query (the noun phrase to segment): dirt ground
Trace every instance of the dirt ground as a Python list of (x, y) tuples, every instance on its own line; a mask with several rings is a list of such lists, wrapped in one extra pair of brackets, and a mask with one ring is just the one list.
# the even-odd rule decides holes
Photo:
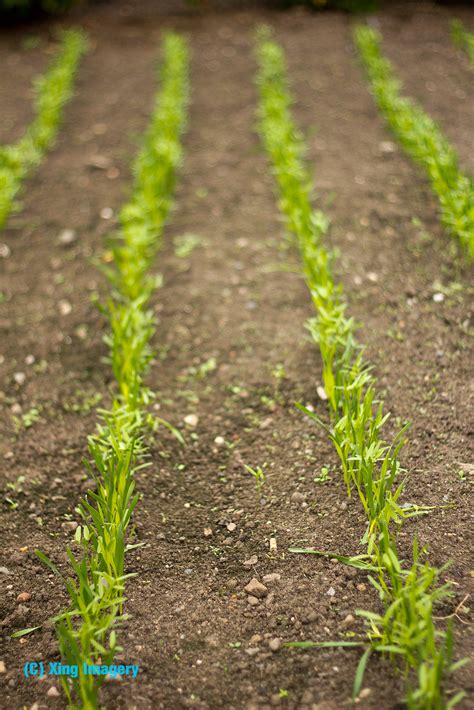
[[(406, 502), (438, 506), (431, 514), (407, 523), (400, 533), (400, 547), (409, 556), (413, 534), (428, 546), (432, 564), (453, 563), (442, 577), (452, 580), (456, 596), (438, 614), (448, 617), (472, 591), (471, 523), (473, 458), (472, 271), (455, 256), (438, 220), (436, 202), (421, 171), (397, 147), (374, 106), (351, 42), (352, 18), (338, 13), (276, 12), (253, 8), (193, 11), (177, 5), (130, 1), (101, 5), (68, 19), (88, 31), (91, 47), (79, 70), (76, 95), (67, 106), (64, 125), (56, 145), (22, 191), (23, 211), (11, 217), (2, 235), (0, 322), (0, 458), (3, 484), (0, 505), (0, 615), (2, 619), (0, 691), (4, 707), (64, 708), (63, 698), (48, 695), (55, 679), (24, 679), (25, 661), (58, 658), (52, 626), (20, 639), (10, 639), (13, 630), (42, 624), (67, 603), (61, 585), (34, 556), (38, 547), (66, 570), (66, 546), (71, 543), (76, 504), (90, 484), (81, 461), (96, 420), (95, 407), (107, 401), (111, 378), (102, 341), (105, 325), (90, 297), (105, 286), (94, 264), (131, 186), (130, 164), (152, 107), (160, 37), (166, 27), (187, 33), (192, 47), (192, 104), (176, 203), (156, 266), (165, 280), (153, 303), (159, 321), (154, 343), (157, 356), (149, 376), (163, 417), (182, 429), (188, 443), (184, 449), (163, 429), (153, 440), (151, 465), (136, 477), (143, 497), (135, 513), (134, 541), (146, 544), (129, 555), (128, 619), (120, 632), (121, 660), (141, 665), (138, 679), (104, 683), (103, 702), (108, 708), (220, 708), (258, 710), (275, 706), (335, 710), (349, 705), (359, 652), (331, 649), (302, 651), (280, 648), (280, 641), (352, 639), (364, 631), (355, 609), (377, 609), (377, 599), (364, 574), (324, 558), (290, 554), (287, 547), (298, 545), (344, 554), (357, 553), (364, 524), (357, 501), (347, 500), (336, 456), (325, 435), (295, 409), (294, 401), (310, 402), (323, 418), (327, 408), (315, 391), (321, 380), (321, 362), (303, 327), (312, 310), (294, 247), (286, 239), (277, 208), (271, 172), (255, 131), (253, 31), (261, 21), (271, 24), (287, 53), (297, 121), (307, 135), (315, 182), (315, 199), (332, 217), (330, 242), (339, 249), (338, 271), (394, 421), (413, 420), (403, 459), (407, 472)], [(384, 45), (406, 85), (440, 123), (459, 152), (462, 164), (472, 172), (473, 75), (464, 56), (452, 47), (448, 23), (455, 10), (416, 2), (392, 4), (373, 18), (384, 34)], [(50, 24), (1, 32), (0, 61), (13, 70), (0, 73), (0, 142), (16, 139), (31, 116), (30, 79), (45, 67), (53, 49)], [(386, 661), (371, 658), (359, 707), (402, 708), (403, 681)], [(469, 597), (455, 620), (456, 657), (470, 654)], [(243, 588), (252, 579), (275, 573), (265, 598), (252, 607)], [(244, 464), (264, 467), (266, 478), (260, 501)], [(176, 254), (176, 238), (198, 236), (200, 244), (185, 258)], [(447, 693), (460, 688), (472, 693), (472, 677), (466, 668), (453, 678)], [(456, 15), (474, 28), (474, 9), (456, 8)], [(32, 599), (19, 606), (16, 595), (26, 590)], [(194, 427), (183, 422), (189, 414), (198, 417)], [(31, 422), (31, 408), (39, 411), (39, 420)], [(321, 481), (321, 468), (328, 469), (328, 481)]]

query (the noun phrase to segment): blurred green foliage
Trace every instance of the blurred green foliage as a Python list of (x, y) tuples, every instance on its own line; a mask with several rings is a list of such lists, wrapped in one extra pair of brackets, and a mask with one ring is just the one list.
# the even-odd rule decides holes
[[(0, 0), (0, 15), (19, 19), (42, 13), (57, 14), (68, 10), (79, 0)], [(373, 10), (379, 4), (379, 0), (270, 0), (274, 5), (281, 8), (288, 8), (298, 5), (302, 5), (314, 9), (320, 9), (333, 8), (351, 12), (365, 12)], [(200, 0), (186, 0), (190, 4), (200, 6)]]
[(43, 12), (46, 13), (60, 13), (70, 9), (76, 0), (0, 0), (0, 14), (8, 17), (17, 18), (25, 17)]
[(379, 0), (281, 0), (280, 5), (287, 8), (292, 6), (303, 5), (315, 9), (330, 9), (328, 8), (338, 9), (350, 12), (368, 12), (374, 10), (379, 4)]

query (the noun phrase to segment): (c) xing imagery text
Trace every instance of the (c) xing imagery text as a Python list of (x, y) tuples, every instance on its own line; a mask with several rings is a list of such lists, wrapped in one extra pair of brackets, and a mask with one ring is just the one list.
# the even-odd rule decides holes
[(36, 676), (65, 676), (73, 678), (77, 678), (80, 674), (91, 676), (108, 676), (112, 677), (123, 676), (130, 676), (135, 679), (139, 672), (139, 666), (132, 664), (115, 664), (111, 665), (91, 664), (84, 662), (81, 666), (73, 664), (67, 665), (60, 662), (48, 662), (47, 664), (42, 661), (27, 661), (24, 666), (24, 673), (25, 677)]

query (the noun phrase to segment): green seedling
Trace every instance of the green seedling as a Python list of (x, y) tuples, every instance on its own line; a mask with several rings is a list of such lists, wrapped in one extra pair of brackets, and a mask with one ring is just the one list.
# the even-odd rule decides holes
[(273, 368), (271, 373), (274, 379), (279, 383), (287, 377), (286, 371), (284, 365), (280, 363), (279, 363)]
[(328, 468), (327, 467), (323, 467), (322, 466), (320, 475), (316, 477), (313, 479), (315, 483), (325, 483), (331, 480), (330, 472)]
[[(270, 158), (278, 186), (279, 204), (289, 232), (296, 238), (302, 261), (306, 280), (316, 314), (307, 324), (310, 336), (319, 349), (323, 364), (323, 381), (328, 400), (330, 421), (325, 423), (309, 407), (296, 406), (326, 431), (340, 459), (343, 478), (349, 496), (355, 496), (360, 502), (367, 518), (367, 527), (361, 542), (367, 550), (364, 555), (346, 557), (312, 550), (291, 548), (293, 552), (326, 555), (367, 572), (383, 603), (385, 612), (379, 616), (358, 667), (354, 684), (354, 699), (358, 695), (371, 651), (379, 651), (397, 660), (407, 680), (407, 702), (420, 710), (439, 708), (446, 678), (453, 669), (451, 662), (452, 642), (449, 632), (437, 629), (431, 612), (432, 606), (449, 593), (449, 588), (436, 582), (442, 571), (419, 563), (416, 539), (413, 551), (413, 566), (407, 570), (397, 551), (396, 532), (406, 518), (425, 513), (426, 509), (401, 504), (405, 473), (399, 459), (408, 425), (401, 426), (389, 444), (382, 435), (390, 416), (376, 392), (376, 381), (370, 364), (365, 361), (363, 349), (356, 341), (356, 323), (346, 313), (346, 305), (341, 286), (333, 279), (333, 263), (336, 257), (324, 244), (329, 224), (324, 213), (313, 209), (311, 202), (311, 175), (304, 162), (305, 144), (291, 116), (292, 98), (289, 91), (283, 50), (271, 39), (268, 28), (259, 32), (257, 47), (259, 103), (258, 117), (261, 137)], [(358, 646), (362, 644), (343, 642), (326, 642), (315, 646)], [(469, 217), (464, 225), (469, 233)], [(413, 671), (418, 683), (412, 684)]]
[(210, 357), (206, 362), (201, 363), (197, 366), (191, 366), (187, 369), (188, 377), (199, 379), (203, 379), (213, 372), (217, 369), (217, 361), (215, 357)]
[(259, 466), (255, 469), (245, 464), (244, 465), (245, 469), (254, 477), (255, 486), (257, 495), (259, 501), (261, 501), (262, 489), (265, 482), (265, 476), (263, 471), (261, 467)]
[[(88, 477), (94, 479), (94, 488), (88, 492), (75, 510), (82, 522), (75, 532), (75, 551), (67, 550), (72, 575), (65, 580), (54, 563), (38, 550), (37, 555), (63, 582), (70, 598), (70, 607), (54, 618), (63, 663), (82, 667), (83, 662), (109, 664), (121, 649), (117, 642), (116, 629), (127, 617), (123, 610), (126, 582), (133, 575), (125, 573), (125, 554), (136, 546), (127, 543), (133, 511), (140, 499), (135, 487), (135, 474), (148, 465), (147, 433), (159, 424), (167, 427), (182, 441), (182, 435), (168, 423), (152, 414), (149, 409), (156, 395), (144, 382), (154, 354), (149, 344), (155, 329), (155, 319), (148, 302), (159, 280), (149, 274), (153, 259), (159, 247), (164, 224), (172, 204), (176, 173), (182, 158), (181, 139), (187, 115), (189, 54), (186, 42), (178, 34), (165, 34), (161, 88), (145, 139), (134, 165), (135, 182), (131, 199), (120, 211), (120, 231), (113, 237), (111, 245), (112, 260), (104, 270), (111, 286), (109, 298), (99, 307), (109, 322), (109, 332), (105, 338), (109, 353), (108, 358), (116, 383), (116, 392), (110, 408), (99, 410), (99, 421), (95, 433), (88, 438), (89, 460), (85, 461)], [(62, 678), (62, 685), (69, 707), (96, 710), (100, 707), (99, 690), (104, 678), (81, 674), (76, 678)]]
[(102, 394), (98, 392), (86, 393), (80, 390), (76, 390), (74, 399), (63, 404), (64, 410), (82, 414), (88, 414), (101, 403), (103, 396)]
[(17, 433), (23, 429), (27, 429), (31, 428), (34, 424), (40, 420), (41, 407), (31, 407), (30, 409), (19, 417), (14, 415), (12, 418), (14, 423), (15, 429)]
[(465, 52), (469, 59), (471, 67), (474, 69), (474, 33), (468, 32), (459, 20), (453, 20), (451, 23), (451, 34), (454, 44)]
[(63, 33), (59, 55), (47, 73), (37, 79), (34, 86), (36, 97), (35, 106), (36, 116), (21, 139), (15, 144), (0, 147), (0, 228), (3, 227), (9, 214), (15, 206), (15, 199), (25, 178), (41, 161), (45, 153), (54, 142), (62, 119), (64, 105), (72, 95), (75, 75), (82, 55), (86, 49), (85, 35), (79, 30), (68, 30)]
[(24, 475), (20, 475), (16, 480), (15, 482), (7, 482), (6, 487), (10, 490), (14, 491), (15, 492), (23, 492), (23, 486), (26, 480)]
[(439, 200), (442, 221), (451, 235), (455, 237), (470, 259), (474, 259), (474, 184), (471, 177), (461, 171), (457, 155), (440, 128), (426, 112), (413, 100), (403, 96), (400, 91), (401, 85), (390, 63), (383, 55), (381, 47), (381, 35), (374, 29), (364, 26), (356, 26), (354, 33), (354, 38), (369, 79), (371, 89), (378, 106), (396, 137), (409, 155), (424, 167), (434, 192)]
[(175, 250), (175, 254), (178, 258), (185, 259), (189, 257), (195, 249), (202, 244), (202, 239), (198, 236), (191, 233), (186, 233), (186, 234), (175, 237), (174, 242)]

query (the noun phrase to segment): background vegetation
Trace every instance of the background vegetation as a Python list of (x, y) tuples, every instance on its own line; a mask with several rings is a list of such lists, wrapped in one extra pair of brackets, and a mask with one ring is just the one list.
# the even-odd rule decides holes
[[(70, 9), (73, 5), (78, 4), (78, 0), (0, 0), (0, 14), (15, 18), (25, 18), (43, 13), (54, 14), (65, 12)], [(378, 2), (378, 0), (267, 0), (267, 4), (285, 9), (297, 5), (303, 5), (315, 9), (321, 9), (334, 8), (352, 12), (361, 12), (373, 10)], [(188, 0), (190, 4), (198, 7), (200, 3), (199, 0)]]

